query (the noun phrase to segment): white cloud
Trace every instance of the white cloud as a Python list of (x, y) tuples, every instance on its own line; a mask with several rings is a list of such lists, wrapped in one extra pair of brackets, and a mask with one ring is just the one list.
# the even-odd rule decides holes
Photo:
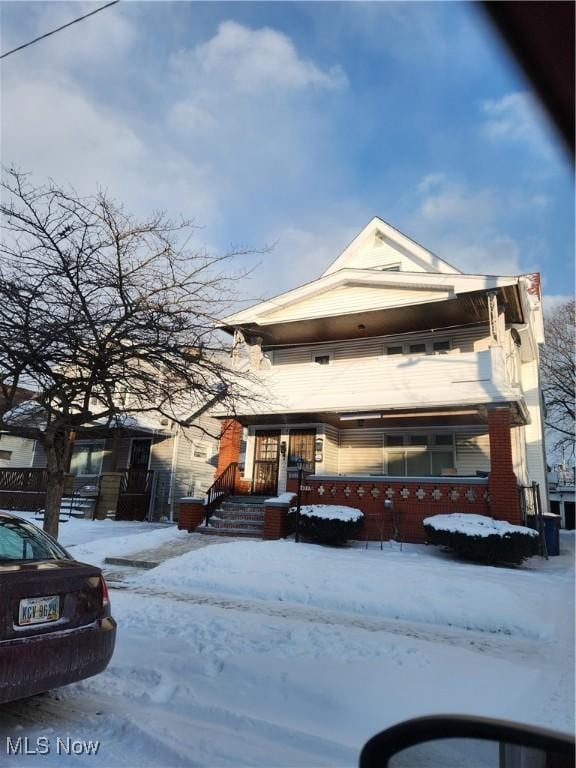
[(424, 176), (417, 186), (417, 200), (414, 212), (408, 217), (405, 231), (438, 255), (464, 272), (483, 274), (517, 274), (531, 270), (534, 266), (528, 265), (529, 257), (521, 254), (519, 244), (505, 229), (505, 213), (513, 204), (509, 199), (489, 188), (474, 188), (462, 180), (454, 178), (444, 172), (435, 172)]
[(482, 102), (481, 107), (485, 119), (482, 125), (483, 132), (492, 142), (511, 143), (521, 143), (540, 153), (549, 153), (551, 148), (550, 141), (545, 131), (546, 118), (541, 108), (533, 96), (526, 92), (513, 92), (505, 95), (499, 99), (490, 99)]
[(549, 294), (544, 291), (543, 298), (543, 304), (544, 312), (546, 315), (551, 313), (560, 306), (574, 300), (574, 294)]
[(449, 222), (453, 224), (459, 221), (465, 221), (469, 224), (476, 224), (491, 220), (497, 203), (493, 194), (487, 190), (482, 190), (474, 192), (458, 184), (445, 183), (423, 198), (420, 209), (422, 217), (432, 222)]
[(220, 24), (214, 37), (190, 51), (181, 51), (173, 57), (173, 66), (182, 76), (195, 78), (200, 75), (223, 82), (240, 92), (252, 94), (256, 91), (275, 89), (297, 90), (309, 87), (325, 89), (337, 89), (347, 86), (346, 76), (338, 65), (324, 71), (314, 63), (300, 56), (290, 38), (271, 28), (252, 29), (233, 21), (226, 21)]
[[(102, 66), (112, 67), (131, 47), (137, 37), (137, 30), (129, 18), (125, 6), (119, 5), (107, 9), (90, 17), (79, 26), (74, 25), (53, 36), (48, 37), (5, 62), (5, 71), (16, 67), (20, 70), (65, 70), (69, 67), (80, 73), (83, 67)], [(19, 44), (24, 38), (29, 39), (42, 34), (96, 9), (98, 4), (90, 2), (49, 2), (45, 3), (27, 3), (26, 22), (16, 31), (10, 28), (3, 30), (3, 50), (9, 49)]]

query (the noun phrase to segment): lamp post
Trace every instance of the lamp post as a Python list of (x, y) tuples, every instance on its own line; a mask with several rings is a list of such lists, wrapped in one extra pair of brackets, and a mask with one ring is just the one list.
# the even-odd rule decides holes
[(297, 501), (296, 512), (295, 535), (295, 542), (299, 542), (299, 529), (300, 523), (301, 501), (301, 495), (303, 472), (305, 461), (301, 455), (296, 458), (296, 466), (298, 471), (297, 488)]

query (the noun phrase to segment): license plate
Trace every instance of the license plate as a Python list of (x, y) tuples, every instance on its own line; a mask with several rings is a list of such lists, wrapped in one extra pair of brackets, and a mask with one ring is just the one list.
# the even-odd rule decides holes
[(48, 597), (27, 598), (20, 600), (19, 609), (19, 617), (18, 622), (20, 626), (50, 622), (55, 621), (59, 618), (59, 606), (60, 601), (59, 596), (50, 596)]

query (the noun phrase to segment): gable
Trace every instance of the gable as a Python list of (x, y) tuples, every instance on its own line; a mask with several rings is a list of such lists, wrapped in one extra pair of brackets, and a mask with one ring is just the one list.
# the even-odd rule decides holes
[(406, 236), (376, 216), (358, 235), (323, 274), (324, 276), (345, 268), (352, 269), (386, 270), (388, 268), (397, 268), (403, 272), (416, 272), (458, 274), (459, 270)]
[(406, 288), (397, 288), (389, 286), (360, 285), (352, 283), (338, 286), (280, 308), (265, 313), (260, 319), (261, 323), (272, 323), (338, 315), (374, 310), (447, 299), (453, 294), (448, 285), (435, 290), (414, 287)]

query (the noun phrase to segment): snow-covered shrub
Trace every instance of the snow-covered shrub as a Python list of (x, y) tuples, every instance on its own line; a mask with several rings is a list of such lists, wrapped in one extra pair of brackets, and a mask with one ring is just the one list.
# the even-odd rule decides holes
[[(301, 536), (319, 543), (334, 544), (341, 544), (352, 538), (358, 536), (362, 528), (363, 514), (359, 509), (337, 505), (314, 504), (302, 506), (300, 512), (300, 521), (299, 528)], [(289, 527), (291, 531), (295, 531), (296, 519), (296, 508), (291, 508), (289, 512)]]
[(525, 559), (538, 553), (538, 533), (532, 529), (522, 526), (517, 526), (485, 516), (467, 513), (454, 513), (428, 517), (423, 521), (428, 543), (446, 546), (453, 550), (462, 558), (489, 564), (501, 562), (519, 564)]

